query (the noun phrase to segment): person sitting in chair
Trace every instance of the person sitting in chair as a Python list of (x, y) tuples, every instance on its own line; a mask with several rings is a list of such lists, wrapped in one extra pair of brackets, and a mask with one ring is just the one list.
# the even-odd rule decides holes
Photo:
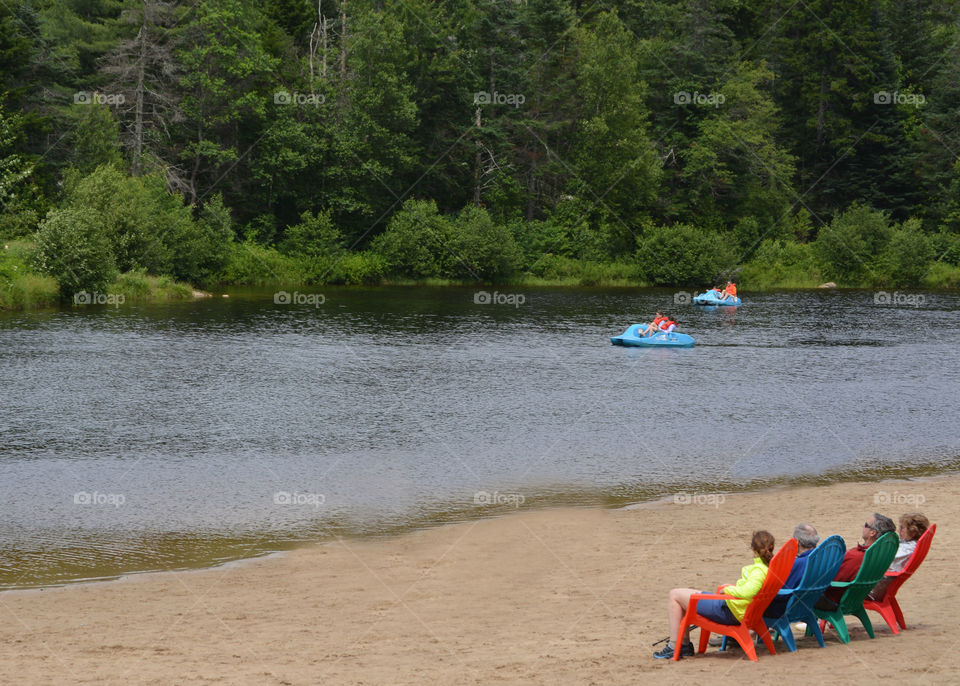
[[(898, 572), (903, 569), (916, 548), (917, 541), (930, 526), (929, 519), (920, 513), (903, 514), (899, 521), (898, 535), (901, 541), (895, 557), (888, 570), (890, 572)], [(883, 577), (871, 591), (867, 598), (876, 601), (882, 601), (892, 577)]]
[[(794, 528), (793, 537), (798, 541), (798, 552), (789, 575), (784, 584), (783, 589), (793, 589), (797, 587), (802, 579), (805, 571), (809, 555), (816, 547), (820, 539), (819, 534), (813, 526), (807, 523), (800, 523)], [(764, 613), (764, 617), (777, 618), (781, 617), (786, 609), (789, 598), (775, 597)]]
[[(896, 527), (891, 519), (875, 512), (863, 525), (862, 541), (856, 548), (848, 549), (834, 581), (850, 581), (855, 578), (862, 564), (866, 550), (884, 533), (895, 531)], [(829, 588), (815, 605), (816, 609), (829, 610), (835, 610), (846, 589), (842, 588)]]
[[(774, 537), (767, 530), (755, 531), (751, 540), (751, 548), (755, 556), (752, 564), (742, 567), (741, 578), (735, 585), (728, 585), (722, 589), (722, 593), (735, 597), (727, 600), (707, 599), (697, 601), (697, 614), (721, 624), (735, 625), (742, 621), (749, 603), (761, 589), (766, 578), (770, 561), (774, 555)], [(675, 588), (670, 591), (668, 597), (668, 618), (670, 631), (666, 647), (654, 653), (656, 659), (673, 659), (675, 647), (672, 642), (677, 636), (692, 595), (709, 592), (691, 588)], [(684, 633), (684, 638), (681, 648), (681, 656), (691, 656), (695, 653), (693, 645), (689, 638), (689, 626)]]

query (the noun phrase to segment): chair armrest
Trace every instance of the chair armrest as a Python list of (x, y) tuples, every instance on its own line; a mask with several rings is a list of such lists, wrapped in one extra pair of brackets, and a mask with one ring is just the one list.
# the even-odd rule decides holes
[(776, 594), (779, 596), (785, 596), (792, 595), (796, 589), (794, 588), (783, 588)]
[(726, 587), (732, 586), (735, 584), (723, 584), (719, 586), (718, 585), (716, 593), (722, 593), (723, 589), (727, 588)]
[(707, 594), (699, 593), (690, 595), (690, 602), (687, 609), (688, 613), (691, 609), (696, 613), (697, 604), (699, 600), (710, 599), (722, 600), (733, 599), (737, 599), (736, 597), (723, 594)]
[(850, 585), (853, 581), (831, 581), (831, 587), (840, 588), (844, 588)]
[(900, 570), (898, 571), (890, 571), (886, 572), (884, 576), (887, 577), (895, 578), (901, 576), (904, 572), (904, 570)]

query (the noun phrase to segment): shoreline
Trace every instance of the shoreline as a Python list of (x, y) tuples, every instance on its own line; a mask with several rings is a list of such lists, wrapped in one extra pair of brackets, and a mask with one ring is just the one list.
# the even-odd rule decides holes
[(113, 583), (127, 578), (148, 575), (214, 570), (230, 565), (286, 554), (305, 548), (331, 543), (339, 539), (352, 542), (388, 541), (419, 532), (530, 513), (554, 510), (598, 510), (611, 512), (637, 510), (654, 505), (671, 503), (678, 498), (696, 502), (739, 495), (772, 494), (803, 488), (859, 483), (883, 484), (889, 482), (916, 483), (955, 476), (960, 480), (960, 457), (941, 465), (937, 474), (921, 473), (929, 469), (929, 465), (909, 466), (898, 464), (848, 475), (850, 468), (813, 475), (782, 477), (743, 484), (741, 488), (731, 488), (731, 483), (719, 483), (708, 492), (703, 485), (675, 484), (639, 496), (631, 495), (609, 496), (595, 490), (565, 493), (553, 500), (538, 499), (534, 494), (523, 510), (505, 506), (486, 511), (473, 509), (445, 510), (433, 518), (425, 517), (387, 529), (360, 533), (331, 534), (326, 537), (294, 542), (284, 540), (256, 549), (241, 557), (211, 560), (197, 559), (180, 567), (165, 569), (123, 569), (101, 576), (9, 587), (0, 586), (0, 594), (50, 590), (90, 584)]
[(7, 588), (0, 585), (0, 594), (31, 592), (122, 581), (129, 577), (214, 570), (230, 565), (288, 554), (304, 548), (325, 545), (340, 539), (351, 542), (388, 541), (420, 532), (531, 513), (555, 510), (598, 510), (610, 512), (640, 510), (653, 506), (673, 503), (677, 498), (690, 500), (690, 504), (738, 495), (773, 494), (794, 489), (855, 483), (871, 483), (879, 486), (888, 482), (916, 483), (955, 476), (960, 480), (960, 458), (944, 464), (939, 474), (913, 473), (925, 468), (895, 465), (871, 472), (861, 472), (852, 477), (844, 477), (843, 471), (793, 477), (779, 477), (763, 483), (749, 483), (738, 489), (730, 489), (728, 483), (715, 484), (719, 487), (708, 492), (702, 486), (677, 486), (634, 500), (629, 496), (610, 497), (598, 492), (566, 493), (554, 502), (532, 499), (532, 503), (519, 510), (509, 506), (486, 512), (474, 510), (447, 511), (438, 519), (427, 518), (402, 526), (360, 534), (342, 534), (296, 542), (281, 541), (263, 549), (258, 549), (245, 556), (214, 561), (201, 561), (170, 569), (120, 570), (113, 574), (90, 578), (72, 579)]
[[(378, 540), (337, 540), (197, 570), (132, 574), (116, 580), (0, 593), (9, 620), (3, 624), (1, 684), (26, 682), (177, 683), (204, 681), (271, 684), (346, 683), (634, 683), (652, 679), (670, 684), (704, 677), (721, 684), (782, 677), (784, 670), (803, 670), (806, 678), (835, 678), (856, 682), (896, 676), (901, 683), (927, 683), (956, 673), (960, 660), (951, 653), (954, 604), (937, 585), (956, 565), (953, 519), (960, 517), (960, 474), (908, 480), (896, 479), (775, 488), (760, 492), (734, 492), (710, 506), (654, 501), (617, 508), (549, 508), (419, 530)], [(749, 663), (739, 651), (715, 652), (668, 664), (652, 659), (650, 644), (666, 635), (665, 601), (667, 589), (678, 584), (706, 588), (734, 580), (747, 560), (746, 539), (754, 528), (769, 528), (780, 546), (798, 521), (812, 521), (823, 537), (839, 532), (851, 545), (864, 516), (876, 510), (895, 518), (912, 509), (926, 513), (939, 527), (929, 557), (899, 595), (909, 629), (894, 637), (878, 615), (871, 613), (877, 638), (870, 641), (856, 619), (850, 620), (852, 643), (845, 646), (829, 631), (825, 650), (801, 637), (798, 653), (759, 654), (759, 663)], [(892, 493), (904, 503), (877, 503), (878, 493)]]
[[(681, 289), (704, 290), (705, 287), (698, 288), (687, 286), (654, 286), (643, 282), (635, 283), (617, 279), (585, 284), (576, 279), (558, 279), (552, 280), (533, 278), (498, 284), (479, 283), (437, 280), (418, 281), (402, 280), (386, 280), (378, 284), (309, 284), (280, 282), (271, 284), (218, 284), (200, 288), (185, 282), (174, 282), (172, 290), (152, 294), (134, 293), (112, 286), (107, 288), (120, 292), (128, 301), (143, 304), (155, 304), (176, 302), (189, 303), (208, 298), (230, 298), (232, 293), (259, 292), (267, 293), (270, 289), (323, 288), (361, 291), (382, 288), (460, 288), (467, 289), (506, 288), (600, 290), (654, 290), (667, 291)], [(830, 292), (874, 291), (915, 293), (960, 293), (960, 287), (941, 287), (919, 286), (914, 287), (828, 286), (811, 282), (798, 286), (794, 281), (781, 285), (766, 285), (762, 287), (741, 289), (741, 293), (763, 295), (779, 292), (811, 291)], [(16, 299), (6, 303), (0, 300), (0, 312), (32, 312), (61, 309), (61, 297), (49, 285), (43, 293), (29, 295), (24, 299)], [(26, 276), (37, 279), (46, 278), (32, 273)], [(17, 287), (12, 281), (7, 287), (15, 291)], [(150, 276), (154, 280), (167, 278)]]

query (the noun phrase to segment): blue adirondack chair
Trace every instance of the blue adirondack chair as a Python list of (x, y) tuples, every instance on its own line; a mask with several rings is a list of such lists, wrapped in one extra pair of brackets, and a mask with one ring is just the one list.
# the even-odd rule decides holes
[(775, 641), (782, 636), (789, 651), (793, 652), (798, 649), (790, 626), (790, 622), (805, 622), (808, 628), (808, 634), (813, 632), (821, 648), (826, 646), (813, 607), (830, 585), (841, 565), (846, 551), (845, 543), (841, 536), (833, 535), (824, 540), (809, 554), (804, 573), (797, 587), (793, 589), (784, 589), (779, 592), (779, 597), (787, 599), (787, 605), (782, 615), (777, 618), (764, 617), (767, 626), (776, 631)]

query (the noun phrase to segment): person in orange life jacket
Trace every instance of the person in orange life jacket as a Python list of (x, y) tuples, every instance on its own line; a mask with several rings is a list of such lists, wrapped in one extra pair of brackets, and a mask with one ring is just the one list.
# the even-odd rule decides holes
[[(697, 602), (697, 612), (702, 616), (721, 624), (735, 625), (742, 621), (749, 603), (762, 587), (768, 571), (768, 565), (774, 554), (774, 537), (768, 531), (755, 531), (751, 540), (751, 548), (755, 556), (752, 564), (742, 567), (741, 578), (737, 583), (723, 587), (721, 592), (734, 598), (727, 600), (706, 599)], [(654, 653), (656, 659), (672, 659), (676, 648), (672, 642), (676, 637), (693, 594), (710, 592), (689, 588), (675, 588), (670, 591), (668, 597), (668, 616), (670, 632), (666, 647)], [(694, 649), (689, 639), (689, 627), (686, 628), (680, 656), (694, 655)]]
[[(862, 543), (854, 548), (847, 550), (840, 568), (833, 581), (850, 581), (855, 578), (862, 564), (865, 552), (882, 534), (889, 532), (893, 532), (896, 528), (892, 520), (878, 513), (874, 513), (863, 525)], [(818, 609), (831, 610), (836, 609), (841, 598), (846, 589), (842, 587), (838, 588), (829, 588), (814, 606)]]
[[(737, 297), (737, 290), (735, 282), (731, 281), (728, 281), (727, 285), (719, 295), (718, 298), (722, 300), (732, 299)], [(718, 286), (717, 290), (720, 290)]]
[(664, 320), (660, 322), (659, 328), (661, 332), (669, 333), (673, 331), (677, 326), (677, 322), (673, 320), (672, 315), (666, 314)]
[(663, 312), (658, 310), (655, 315), (657, 315), (652, 322), (643, 328), (638, 330), (642, 336), (647, 336), (659, 330), (660, 323), (667, 317)]

